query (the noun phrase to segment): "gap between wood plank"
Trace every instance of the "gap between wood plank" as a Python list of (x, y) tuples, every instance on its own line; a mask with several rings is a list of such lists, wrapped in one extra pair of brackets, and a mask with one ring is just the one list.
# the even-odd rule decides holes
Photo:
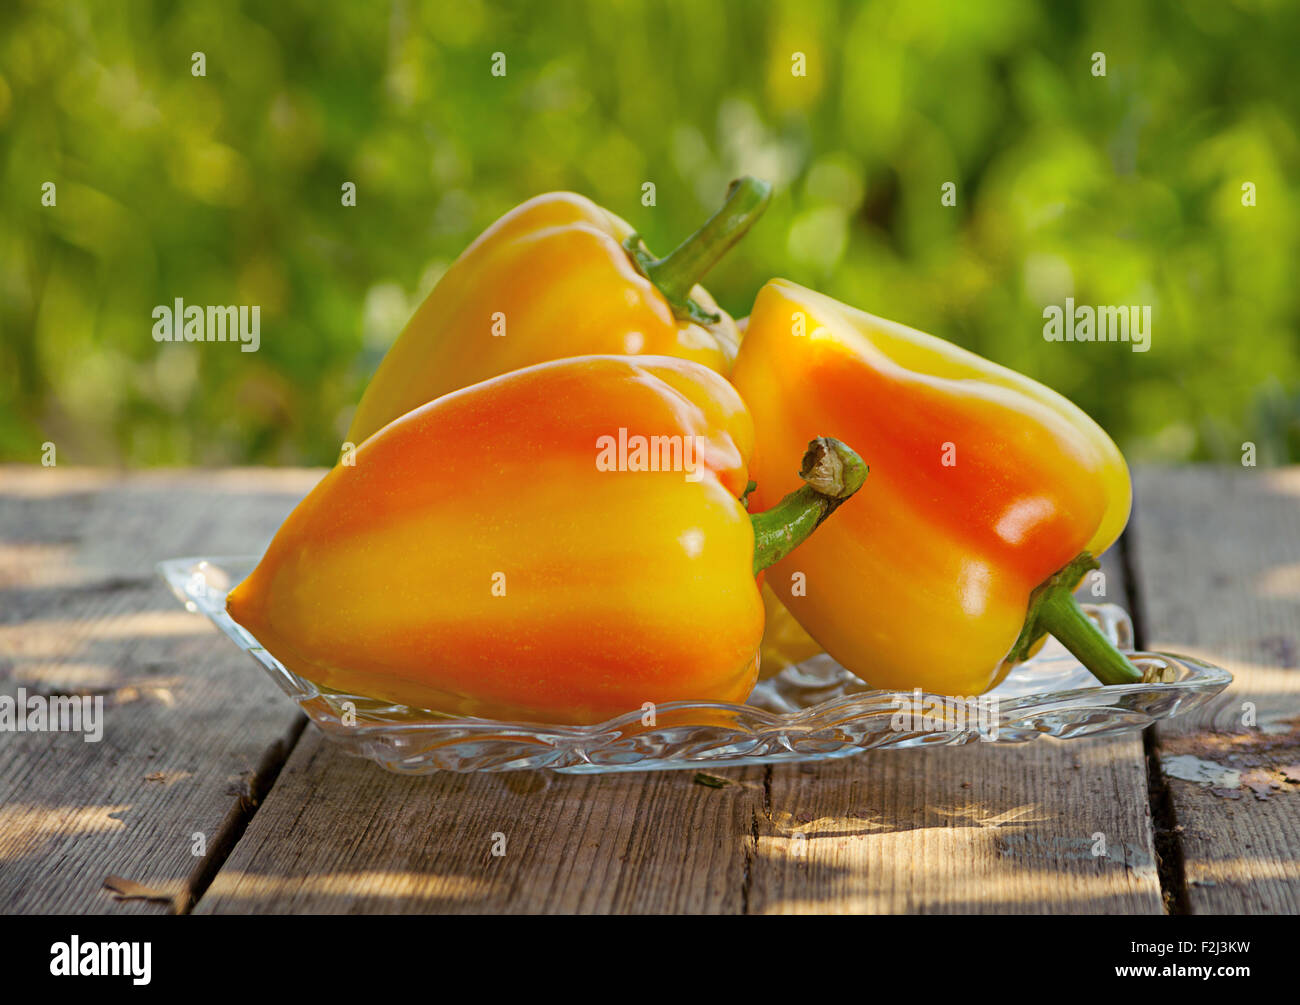
[(772, 821), (771, 806), (773, 769), (771, 763), (763, 766), (763, 796), (761, 808), (756, 809), (751, 817), (751, 831), (744, 864), (741, 894), (741, 913), (747, 916), (750, 912), (750, 896), (756, 862), (758, 855), (761, 831), (760, 824), (760, 812), (766, 820), (768, 832)]
[(172, 914), (189, 914), (206, 892), (230, 856), (268, 794), (304, 732), (308, 719), (301, 712), (285, 734), (270, 745), (259, 762), (250, 781), (248, 792), (240, 794), (222, 822), (206, 854), (187, 879), (184, 888), (174, 899)]
[[(1154, 725), (1145, 728), (1142, 738), (1145, 757), (1156, 864), (1163, 905), (1167, 914), (1191, 914), (1187, 887), (1183, 851), (1174, 804), (1168, 783), (1161, 769), (1159, 744)], [(1135, 649), (1142, 650), (1146, 648), (1148, 636), (1135, 541), (1138, 532), (1134, 515), (1117, 544), (1126, 587), (1129, 613), (1133, 626)]]

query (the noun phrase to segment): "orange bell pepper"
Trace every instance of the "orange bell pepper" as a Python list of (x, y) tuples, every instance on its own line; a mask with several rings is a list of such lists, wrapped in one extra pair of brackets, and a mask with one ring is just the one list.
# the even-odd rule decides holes
[(771, 571), (766, 581), (802, 626), (835, 659), (876, 687), (969, 696), (986, 692), (1050, 632), (1107, 684), (1140, 681), (1141, 673), (1109, 643), (1075, 603), (1071, 592), (1101, 552), (1117, 539), (1127, 520), (1132, 496), (1125, 460), (1109, 437), (1075, 405), (1034, 381), (932, 336), (864, 313), (783, 280), (763, 287), (753, 308), (732, 378), (755, 416), (754, 502), (761, 507), (792, 486), (783, 460), (811, 429), (826, 430), (851, 442), (873, 460), (873, 490), (853, 500), (827, 529)]
[(560, 192), (534, 197), (497, 220), (466, 249), (429, 294), (386, 355), (362, 396), (346, 439), (356, 445), (396, 417), (446, 393), (525, 366), (561, 357), (601, 353), (670, 355), (693, 360), (725, 374), (729, 371), (740, 339), (734, 322), (697, 282), (755, 222), (769, 202), (770, 185), (744, 177), (731, 185), (724, 207), (679, 248), (661, 260), (652, 257), (626, 222), (578, 194)]
[(727, 380), (699, 364), (671, 357), (587, 356), (535, 365), (442, 397), (403, 416), (360, 445), (352, 465), (336, 465), (284, 522), (258, 566), (228, 597), (227, 611), (292, 671), (329, 688), (457, 714), (563, 723), (595, 723), (655, 703), (689, 699), (742, 702), (754, 683), (765, 615), (755, 575), (807, 537), (865, 479), (866, 467), (851, 450), (834, 440), (815, 440), (805, 456), (805, 484), (768, 512), (750, 517), (744, 503), (753, 433), (749, 412)]

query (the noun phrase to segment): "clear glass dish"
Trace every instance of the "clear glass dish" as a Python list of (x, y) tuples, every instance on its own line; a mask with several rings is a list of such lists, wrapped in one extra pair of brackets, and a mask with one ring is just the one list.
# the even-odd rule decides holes
[(1139, 664), (1167, 668), (1168, 682), (1103, 687), (1051, 638), (1035, 658), (1015, 668), (997, 688), (969, 704), (930, 694), (874, 690), (822, 653), (760, 681), (747, 703), (675, 702), (658, 706), (652, 725), (638, 711), (592, 726), (549, 725), (458, 717), (323, 689), (288, 670), (225, 612), (225, 594), (255, 567), (255, 557), (194, 557), (162, 561), (157, 570), (188, 610), (205, 615), (240, 648), (253, 657), (331, 740), (393, 772), (551, 770), (574, 773), (711, 768), (839, 758), (870, 749), (983, 742), (1022, 743), (1044, 735), (1065, 739), (1138, 729), (1156, 720), (1184, 714), (1224, 689), (1233, 679), (1226, 670), (1192, 657), (1132, 651), (1132, 624), (1118, 605), (1084, 606), (1110, 638)]

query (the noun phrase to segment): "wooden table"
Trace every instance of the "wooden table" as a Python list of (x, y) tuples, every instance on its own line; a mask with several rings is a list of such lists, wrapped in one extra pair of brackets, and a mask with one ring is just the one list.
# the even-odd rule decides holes
[[(153, 574), (155, 560), (183, 555), (255, 553), (321, 473), (296, 470), (138, 473), (15, 466), (0, 468), (0, 693), (91, 694), (106, 698), (106, 735), (97, 745), (71, 733), (0, 733), (0, 912), (858, 912), (1297, 913), (1300, 897), (1300, 470), (1140, 470), (1135, 521), (1107, 564), (1109, 598), (1133, 610), (1141, 646), (1205, 656), (1235, 672), (1236, 684), (1193, 716), (1120, 738), (874, 752), (832, 763), (730, 770), (722, 787), (697, 784), (691, 771), (575, 777), (544, 774), (394, 776), (334, 750), (261, 671), (199, 616), (185, 612)], [(122, 899), (104, 886), (109, 876), (118, 888), (155, 899)]]

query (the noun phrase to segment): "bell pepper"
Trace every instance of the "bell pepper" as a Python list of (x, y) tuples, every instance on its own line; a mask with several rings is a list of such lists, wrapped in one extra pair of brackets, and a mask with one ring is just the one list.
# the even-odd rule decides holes
[(1011, 665), (1028, 658), (1049, 631), (1104, 683), (1125, 683), (1143, 679), (1134, 664), (1115, 649), (1075, 602), (1071, 592), (1126, 525), (1131, 503), (1130, 477), (1120, 451), (1098, 425), (1064, 397), (1025, 377), (938, 338), (865, 313), (787, 281), (773, 280), (759, 292), (731, 378), (755, 416), (754, 501), (760, 507), (792, 486), (783, 459), (810, 429), (825, 430), (848, 441), (873, 460), (873, 490), (854, 498), (826, 530), (771, 570), (766, 581), (806, 631), (836, 660), (876, 687), (969, 696), (982, 694), (1001, 680)]
[(512, 370), (561, 357), (603, 353), (669, 355), (690, 359), (725, 374), (730, 371), (739, 338), (734, 322), (697, 283), (761, 215), (770, 197), (770, 185), (746, 177), (732, 183), (724, 207), (671, 254), (656, 260), (626, 222), (580, 195), (560, 191), (535, 197), (499, 218), (468, 247), (437, 283), (389, 350), (362, 396), (346, 438), (355, 445), (398, 416), (446, 393)]
[(449, 713), (559, 723), (595, 723), (652, 704), (684, 699), (743, 702), (754, 683), (765, 615), (756, 574), (795, 546), (862, 484), (867, 468), (851, 450), (834, 440), (815, 439), (804, 453), (803, 485), (770, 511), (750, 516), (745, 505), (753, 424), (744, 403), (724, 378), (702, 365), (671, 357), (587, 356), (541, 364), (479, 383), (412, 410), (358, 446), (352, 465), (337, 464), (287, 518), (254, 571), (228, 595), (227, 611), (288, 668), (325, 687)]

